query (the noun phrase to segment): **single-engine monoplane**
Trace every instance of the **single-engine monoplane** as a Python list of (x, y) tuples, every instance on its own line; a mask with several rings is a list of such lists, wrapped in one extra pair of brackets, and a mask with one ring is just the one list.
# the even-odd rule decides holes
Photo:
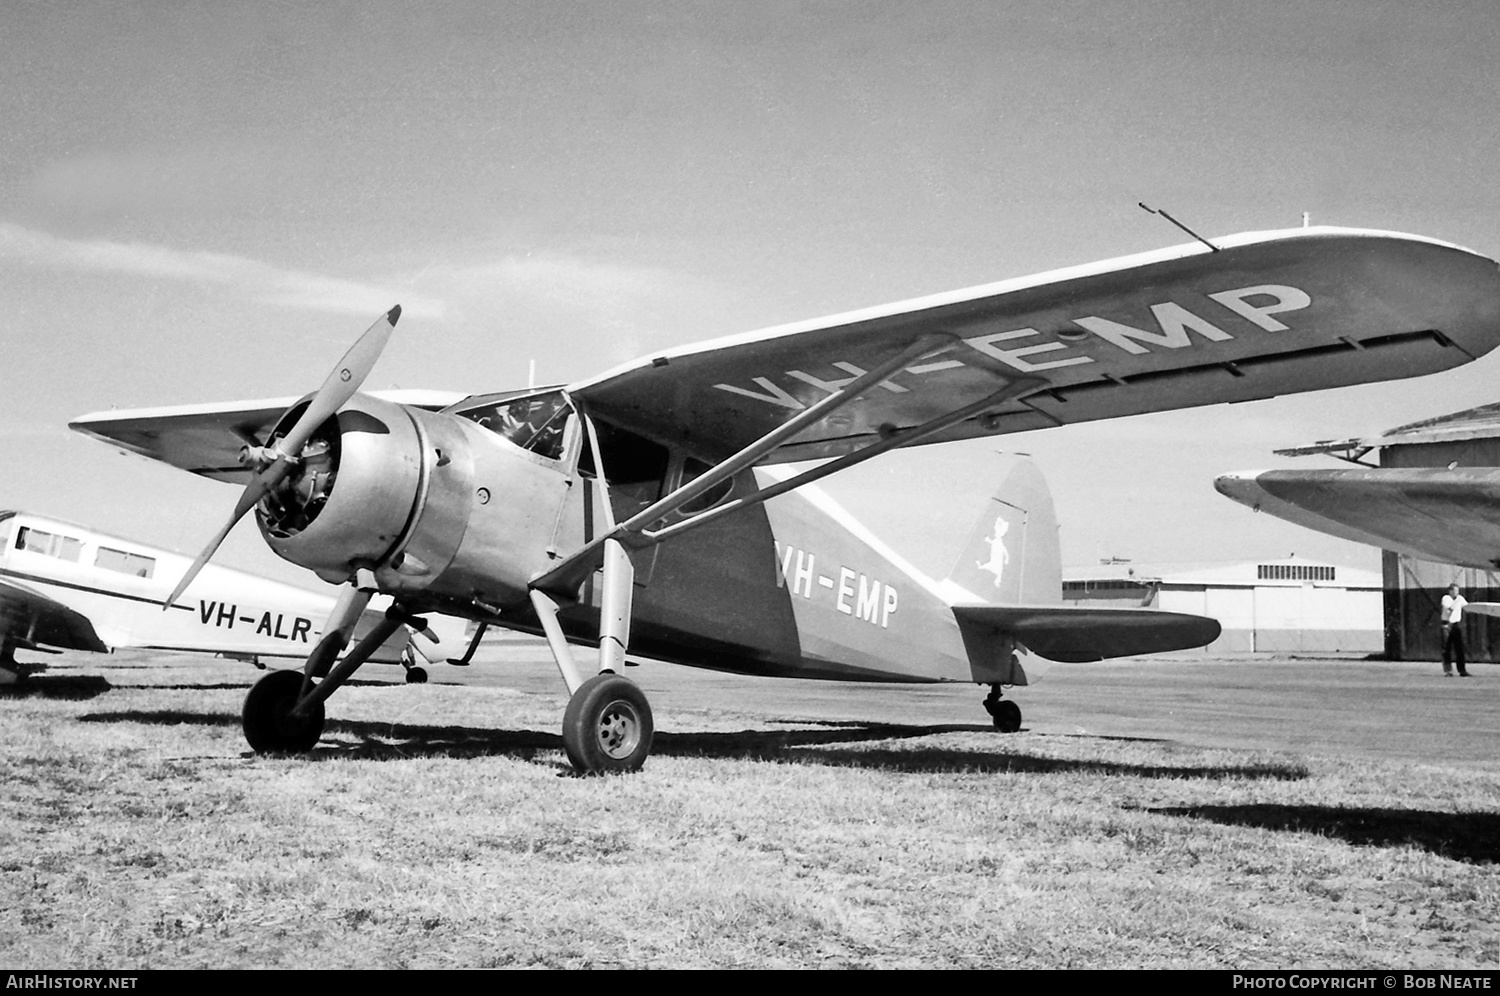
[[(1218, 636), (1214, 620), (1141, 609), (1062, 607), (1052, 508), (1028, 463), (1004, 466), (1000, 491), (977, 528), (978, 547), (946, 582), (927, 579), (806, 485), (890, 449), (1437, 372), (1470, 361), (1500, 343), (1500, 272), (1494, 260), (1443, 242), (1393, 233), (1316, 228), (1231, 236), (663, 351), (563, 387), (467, 397), (444, 405), (398, 403), (358, 392), (400, 315), (395, 308), (363, 335), (315, 393), (291, 405), (256, 402), (89, 414), (71, 426), (123, 449), (245, 487), (230, 519), (167, 599), (175, 605), (231, 527), (251, 508), (270, 548), (344, 590), (302, 672), (272, 672), (249, 691), (243, 715), (247, 739), (256, 750), (310, 749), (322, 733), (324, 701), (394, 629), (432, 611), (544, 635), (571, 695), (562, 726), (568, 757), (582, 771), (638, 769), (650, 750), (653, 721), (645, 695), (622, 674), (629, 655), (742, 673), (895, 682), (961, 681), (990, 686), (986, 704), (999, 729), (1019, 729), (1020, 713), (1001, 688), (1026, 682), (1028, 660), (1082, 661), (1199, 646)], [(383, 624), (346, 652), (349, 626), (377, 591), (394, 599)], [(573, 645), (597, 646), (597, 675), (584, 679)]]

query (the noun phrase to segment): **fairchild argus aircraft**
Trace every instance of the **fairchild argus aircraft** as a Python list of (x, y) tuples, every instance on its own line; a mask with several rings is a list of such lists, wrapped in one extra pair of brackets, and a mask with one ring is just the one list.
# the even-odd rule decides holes
[[(174, 611), (162, 612), (162, 599), (191, 562), (186, 557), (70, 523), (25, 512), (0, 511), (0, 684), (13, 684), (40, 667), (34, 662), (17, 662), (15, 651), (54, 652), (71, 649), (105, 653), (121, 647), (208, 652), (256, 661), (263, 657), (304, 658), (319, 639), (319, 627), (334, 606), (334, 598), (217, 565), (208, 566), (195, 585), (195, 599), (172, 602)], [(426, 673), (411, 664), (406, 633), (394, 633), (374, 651), (373, 661), (408, 664), (408, 678), (421, 681)], [(373, 612), (360, 621), (359, 630), (366, 633), (378, 620)]]
[[(317, 392), (293, 404), (256, 402), (90, 414), (73, 422), (74, 429), (198, 474), (245, 485), (229, 521), (170, 595), (174, 605), (233, 524), (250, 508), (273, 551), (345, 588), (302, 672), (271, 672), (251, 689), (244, 706), (244, 732), (255, 750), (309, 749), (322, 733), (324, 700), (400, 625), (430, 611), (545, 635), (570, 693), (562, 739), (573, 765), (585, 771), (637, 769), (649, 752), (654, 724), (644, 694), (620, 673), (630, 655), (734, 672), (888, 682), (960, 681), (990, 686), (986, 704), (998, 728), (1018, 729), (1021, 715), (1000, 689), (1025, 683), (1031, 657), (1079, 661), (1205, 645), (1219, 633), (1214, 620), (1150, 611), (1061, 607), (1056, 530), (1044, 490), (1027, 463), (1003, 468), (1004, 484), (976, 531), (976, 549), (945, 582), (928, 580), (804, 485), (890, 449), (1427, 373), (1467, 363), (1500, 342), (1500, 273), (1494, 261), (1446, 243), (1391, 233), (1314, 228), (1232, 236), (668, 350), (560, 388), (467, 397), (448, 404), (400, 404), (357, 393), (400, 313), (394, 308), (356, 343)], [(348, 624), (378, 591), (394, 598), (385, 622), (314, 680), (346, 646)], [(597, 674), (585, 680), (571, 644), (597, 645)], [(800, 473), (775, 465), (824, 459)]]

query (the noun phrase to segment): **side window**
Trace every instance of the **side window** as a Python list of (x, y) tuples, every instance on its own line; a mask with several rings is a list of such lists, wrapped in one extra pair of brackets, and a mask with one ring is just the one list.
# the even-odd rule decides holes
[[(622, 518), (642, 509), (660, 498), (668, 467), (669, 455), (666, 447), (638, 435), (595, 419), (594, 423), (598, 438), (602, 462), (616, 516)], [(579, 472), (587, 476), (598, 476), (591, 446), (584, 446), (579, 459)]]
[(50, 533), (43, 532), (27, 526), (20, 526), (17, 532), (15, 549), (39, 553), (45, 555), (49, 553), (53, 537)]
[(26, 526), (22, 526), (18, 528), (15, 546), (16, 550), (24, 550), (73, 562), (78, 562), (81, 551), (81, 541), (72, 537), (54, 534)]
[(155, 559), (149, 557), (100, 546), (94, 566), (141, 578), (151, 578), (154, 574)]
[[(678, 511), (681, 515), (688, 516), (704, 511), (718, 504), (729, 497), (734, 487), (734, 480), (731, 478), (721, 482), (689, 502), (682, 505)], [(711, 469), (710, 465), (691, 457), (684, 457), (681, 477), (681, 485), (686, 485)]]

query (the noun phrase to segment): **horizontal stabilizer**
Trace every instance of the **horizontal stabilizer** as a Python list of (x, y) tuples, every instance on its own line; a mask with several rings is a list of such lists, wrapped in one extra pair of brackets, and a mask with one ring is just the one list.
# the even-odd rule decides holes
[(987, 639), (1010, 638), (1041, 657), (1058, 662), (1082, 662), (1203, 647), (1217, 639), (1221, 631), (1219, 621), (1206, 617), (1145, 609), (1050, 606), (1017, 607), (982, 605), (959, 605), (952, 608), (971, 653)]
[(1500, 468), (1374, 468), (1247, 472), (1225, 475), (1214, 481), (1219, 492), (1254, 509), (1321, 532), (1430, 561), (1484, 569), (1500, 567)]

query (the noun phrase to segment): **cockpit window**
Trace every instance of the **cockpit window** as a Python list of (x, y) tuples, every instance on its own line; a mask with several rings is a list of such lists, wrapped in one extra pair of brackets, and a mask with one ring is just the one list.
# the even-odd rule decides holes
[(74, 562), (79, 560), (81, 549), (81, 541), (73, 537), (50, 533), (27, 526), (21, 526), (17, 532), (15, 548)]
[(550, 459), (558, 459), (563, 455), (565, 426), (570, 409), (560, 391), (501, 401), (455, 413), (503, 436), (519, 447)]

